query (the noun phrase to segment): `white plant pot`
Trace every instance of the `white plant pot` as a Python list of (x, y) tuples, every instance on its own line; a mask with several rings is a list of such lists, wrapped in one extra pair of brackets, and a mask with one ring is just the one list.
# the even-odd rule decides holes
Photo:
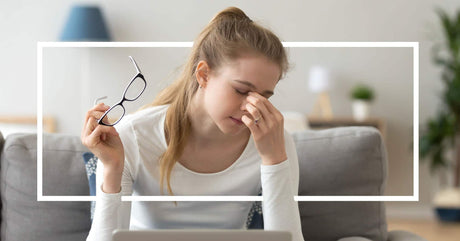
[(362, 121), (368, 118), (369, 117), (370, 107), (370, 103), (369, 101), (357, 100), (353, 100), (352, 105), (353, 115), (354, 119), (358, 121)]
[(460, 222), (460, 188), (446, 188), (436, 193), (436, 194), (433, 200), (434, 207), (439, 219), (442, 221), (455, 222)]

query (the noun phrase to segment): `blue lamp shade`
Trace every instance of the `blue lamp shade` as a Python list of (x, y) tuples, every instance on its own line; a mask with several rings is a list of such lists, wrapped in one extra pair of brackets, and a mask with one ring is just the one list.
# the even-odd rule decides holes
[(64, 28), (60, 38), (61, 41), (110, 41), (109, 33), (104, 21), (102, 14), (98, 6), (74, 6), (71, 11)]

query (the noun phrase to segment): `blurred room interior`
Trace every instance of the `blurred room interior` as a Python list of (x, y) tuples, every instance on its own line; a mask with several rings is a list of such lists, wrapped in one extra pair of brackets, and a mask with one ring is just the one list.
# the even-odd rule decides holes
[[(443, 110), (454, 112), (446, 102), (445, 92), (449, 86), (443, 78), (447, 66), (435, 62), (437, 47), (444, 48), (441, 56), (451, 60), (446, 30), (436, 9), (442, 9), (456, 26), (457, 60), (460, 47), (460, 1), (417, 0), (370, 2), (364, 0), (344, 1), (198, 1), (179, 1), (182, 7), (177, 8), (177, 1), (152, 2), (144, 1), (133, 3), (122, 1), (50, 1), (5, 1), (0, 4), (0, 24), (3, 34), (0, 44), (2, 73), (0, 103), (0, 129), (4, 136), (17, 132), (35, 132), (38, 111), (42, 108), (44, 132), (80, 135), (85, 113), (98, 97), (107, 96), (103, 103), (115, 103), (133, 72), (128, 56), (135, 57), (148, 82), (148, 87), (138, 101), (127, 106), (127, 112), (133, 112), (152, 101), (158, 92), (174, 80), (189, 52), (189, 47), (43, 47), (42, 59), (37, 59), (37, 42), (97, 41), (114, 42), (191, 42), (199, 31), (217, 11), (231, 5), (240, 7), (249, 15), (278, 34), (283, 42), (405, 42), (418, 43), (418, 75), (414, 76), (414, 48), (410, 46), (398, 47), (287, 47), (292, 70), (279, 82), (276, 93), (270, 100), (284, 114), (286, 129), (296, 131), (358, 125), (373, 126), (381, 132), (388, 154), (388, 180), (385, 192), (387, 196), (417, 196), (418, 201), (386, 201), (386, 209), (389, 229), (403, 229), (411, 231), (429, 240), (454, 240), (460, 236), (460, 221), (444, 221), (439, 215), (439, 208), (448, 207), (460, 213), (459, 170), (455, 147), (446, 146), (443, 152), (445, 159), (435, 159), (429, 152), (438, 147), (427, 135), (437, 130), (430, 129), (428, 123), (439, 118)], [(92, 13), (100, 25), (91, 25), (97, 36), (76, 23), (83, 13), (73, 13), (78, 6), (97, 7), (99, 13)], [(414, 122), (419, 122), (419, 142), (424, 137), (427, 155), (423, 158), (414, 159)], [(460, 92), (452, 92), (451, 100), (460, 99)], [(42, 89), (42, 106), (37, 100), (39, 89)], [(37, 73), (42, 73), (42, 84), (38, 87)], [(42, 70), (38, 69), (37, 61), (42, 63)], [(420, 164), (418, 170), (414, 170), (414, 163)], [(460, 83), (458, 68), (455, 76)], [(259, 8), (262, 2), (267, 8)], [(417, 92), (419, 100), (414, 102)]]

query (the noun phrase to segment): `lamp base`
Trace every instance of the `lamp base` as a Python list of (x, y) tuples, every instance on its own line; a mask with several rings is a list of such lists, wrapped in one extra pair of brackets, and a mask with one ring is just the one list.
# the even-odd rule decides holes
[(330, 102), (330, 100), (329, 96), (327, 92), (321, 92), (318, 97), (315, 103), (313, 110), (313, 116), (316, 116), (321, 117), (325, 119), (331, 119), (333, 118), (333, 114)]

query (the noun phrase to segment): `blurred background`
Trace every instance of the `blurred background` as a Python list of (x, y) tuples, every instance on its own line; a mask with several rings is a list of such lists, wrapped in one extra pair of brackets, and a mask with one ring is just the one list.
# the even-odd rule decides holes
[[(366, 0), (326, 1), (197, 1), (83, 1), (51, 0), (39, 1), (0, 1), (0, 28), (2, 32), (0, 42), (1, 87), (0, 92), (0, 128), (5, 135), (18, 131), (35, 131), (34, 120), (37, 113), (37, 41), (103, 41), (126, 42), (188, 42), (193, 40), (216, 13), (229, 6), (239, 7), (253, 20), (273, 31), (285, 42), (419, 42), (420, 83), (419, 118), (421, 127), (442, 108), (442, 68), (433, 62), (432, 51), (434, 45), (445, 43), (443, 27), (435, 9), (441, 8), (452, 18), (460, 9), (460, 3), (455, 0), (416, 0), (371, 2)], [(389, 162), (389, 174), (386, 195), (413, 196), (413, 123), (414, 115), (413, 51), (411, 47), (363, 48), (352, 47), (302, 48), (291, 48), (287, 50), (292, 69), (279, 84), (271, 101), (285, 115), (287, 128), (293, 131), (301, 129), (319, 129), (339, 126), (366, 125), (378, 128), (385, 140)], [(129, 113), (144, 105), (150, 103), (159, 91), (173, 81), (189, 53), (190, 48), (106, 47), (99, 48), (47, 47), (43, 49), (43, 114), (45, 118), (45, 131), (79, 135), (85, 114), (96, 98), (107, 96), (104, 102), (111, 105), (120, 99), (125, 86), (136, 72), (128, 56), (135, 58), (147, 81), (147, 89), (137, 101), (125, 104)], [(430, 228), (437, 232), (446, 228), (438, 225), (433, 201), (437, 193), (447, 186), (454, 186), (453, 174), (446, 169), (431, 176), (429, 163), (420, 162), (420, 193), (418, 202), (387, 202), (387, 214), (390, 227), (400, 225), (424, 227), (418, 233)], [(84, 32), (77, 23), (81, 17), (94, 17), (92, 29), (98, 33)], [(99, 12), (82, 13), (75, 10), (82, 6), (96, 7)]]

